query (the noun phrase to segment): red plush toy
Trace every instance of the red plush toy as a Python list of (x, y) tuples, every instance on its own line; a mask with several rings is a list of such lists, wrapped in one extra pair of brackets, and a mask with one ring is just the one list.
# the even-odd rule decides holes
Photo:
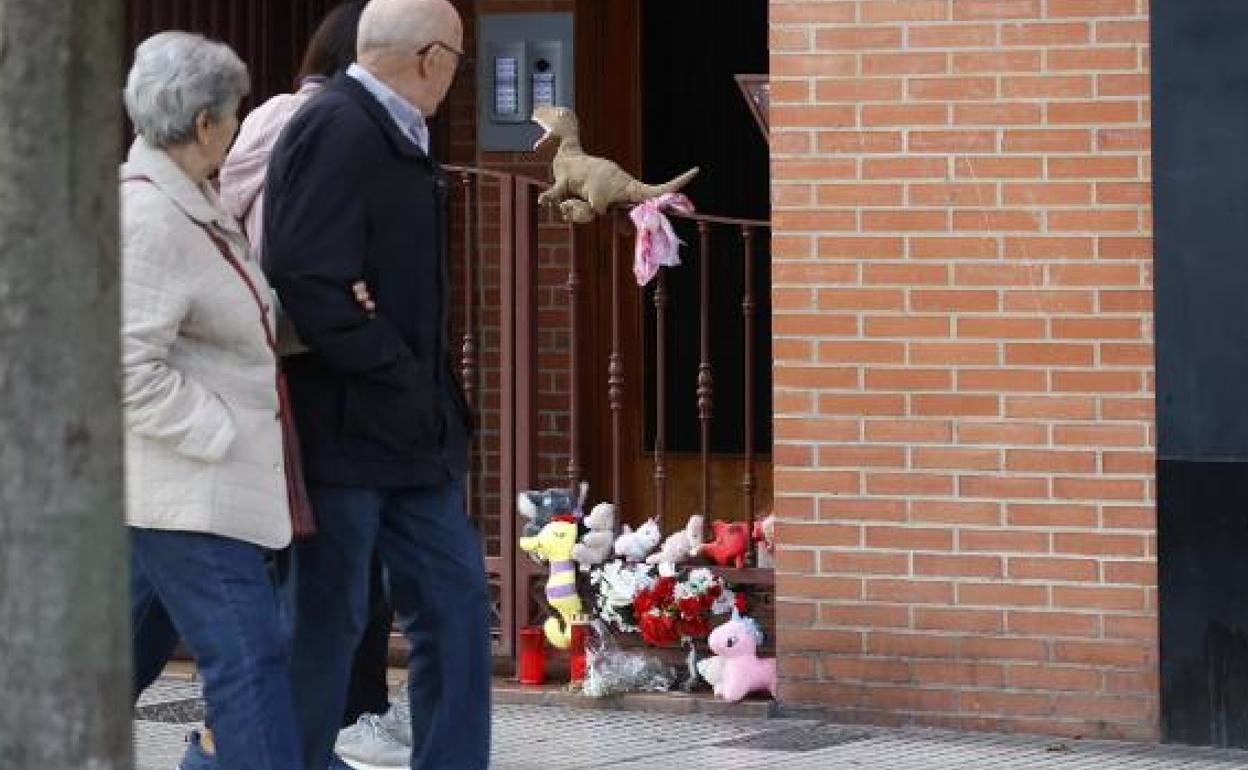
[(712, 523), (714, 534), (714, 541), (703, 545), (699, 550), (699, 555), (710, 556), (719, 566), (726, 566), (733, 562), (738, 569), (744, 567), (750, 536), (749, 528), (745, 522), (731, 522), (717, 520)]

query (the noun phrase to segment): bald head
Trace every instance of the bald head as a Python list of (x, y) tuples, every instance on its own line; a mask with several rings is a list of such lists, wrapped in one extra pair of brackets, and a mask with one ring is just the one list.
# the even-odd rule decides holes
[(458, 12), (448, 0), (371, 0), (366, 6), (359, 22), (357, 46), (359, 58), (364, 61), (388, 50), (420, 48), (438, 41), (460, 49), (462, 43), (462, 25)]
[(427, 115), (434, 114), (445, 97), (462, 57), (463, 38), (462, 23), (455, 7), (447, 0), (371, 0), (365, 7), (359, 23), (357, 40), (358, 62)]

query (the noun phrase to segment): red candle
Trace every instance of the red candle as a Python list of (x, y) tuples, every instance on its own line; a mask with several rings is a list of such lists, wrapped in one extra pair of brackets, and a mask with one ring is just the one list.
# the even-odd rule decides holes
[(585, 678), (586, 670), (586, 642), (587, 624), (579, 622), (574, 622), (571, 627), (570, 654), (570, 682), (575, 683), (580, 682)]
[(520, 654), (518, 676), (520, 684), (531, 685), (539, 685), (543, 683), (545, 671), (545, 639), (543, 629), (539, 627), (525, 627), (520, 630)]

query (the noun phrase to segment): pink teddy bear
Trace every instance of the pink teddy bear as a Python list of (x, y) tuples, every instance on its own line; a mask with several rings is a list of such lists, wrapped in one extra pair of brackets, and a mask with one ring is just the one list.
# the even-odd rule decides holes
[(735, 610), (732, 619), (714, 630), (709, 636), (708, 643), (712, 652), (717, 656), (706, 661), (705, 673), (711, 673), (714, 695), (730, 702), (737, 702), (751, 692), (766, 691), (774, 698), (777, 694), (777, 667), (775, 658), (761, 659), (757, 657), (756, 652), (763, 639), (762, 631), (754, 620), (740, 616)]

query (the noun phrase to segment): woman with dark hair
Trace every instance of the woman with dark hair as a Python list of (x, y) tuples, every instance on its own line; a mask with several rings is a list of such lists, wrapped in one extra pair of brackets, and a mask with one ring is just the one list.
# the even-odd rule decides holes
[[(237, 138), (220, 172), (222, 202), (244, 225), (254, 258), (262, 263), (263, 239), (261, 230), (263, 219), (263, 193), (270, 152), (282, 130), (298, 110), (322, 89), (329, 78), (344, 71), (355, 59), (356, 37), (359, 20), (365, 3), (361, 0), (336, 6), (322, 21), (310, 40), (299, 74), (295, 93), (277, 95), (251, 111), (242, 124)], [(292, 352), (290, 344), (286, 344), (283, 352)], [(291, 335), (283, 334), (288, 343)]]

